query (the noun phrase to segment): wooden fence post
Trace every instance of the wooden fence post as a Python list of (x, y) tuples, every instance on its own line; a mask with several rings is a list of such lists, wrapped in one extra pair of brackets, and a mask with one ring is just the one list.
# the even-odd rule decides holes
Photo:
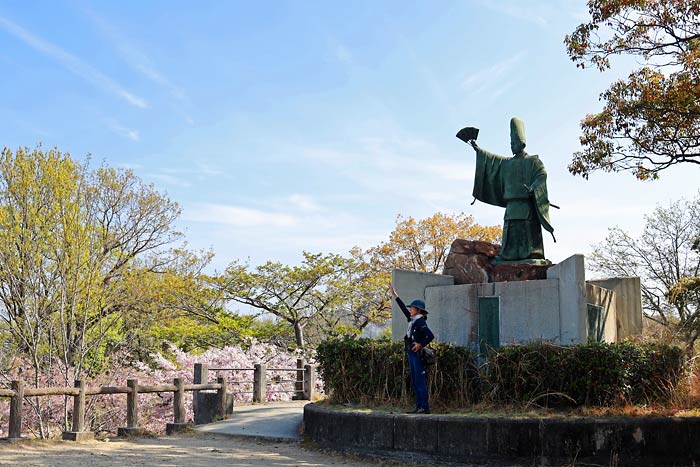
[(127, 387), (131, 390), (127, 394), (127, 398), (126, 427), (118, 427), (118, 436), (124, 437), (137, 436), (141, 436), (145, 434), (146, 430), (138, 426), (139, 421), (138, 418), (138, 379), (127, 379)]
[(174, 423), (185, 423), (185, 410), (184, 399), (185, 395), (184, 388), (184, 382), (182, 378), (174, 378), (174, 385), (176, 386), (176, 390), (174, 393)]
[(307, 364), (304, 368), (304, 387), (303, 398), (306, 400), (312, 400), (315, 396), (316, 382), (316, 378), (315, 365), (311, 365)]
[(127, 428), (134, 428), (138, 426), (138, 381), (135, 379), (127, 379), (127, 385), (131, 390), (131, 392), (127, 393)]
[(186, 416), (184, 398), (185, 398), (184, 381), (182, 378), (174, 378), (174, 384), (176, 388), (174, 395), (173, 401), (174, 407), (174, 422), (166, 424), (166, 434), (170, 435), (177, 432), (182, 431), (191, 426), (191, 424), (185, 422)]
[(221, 388), (217, 390), (217, 396), (216, 400), (217, 404), (217, 415), (220, 419), (224, 419), (226, 417), (227, 401), (227, 383), (225, 377), (217, 377), (217, 383), (221, 385)]
[(8, 440), (17, 440), (22, 438), (21, 434), (22, 432), (22, 410), (24, 395), (23, 381), (21, 379), (11, 381), (11, 388), (15, 393), (10, 402), (10, 414)]
[(94, 439), (94, 433), (89, 431), (85, 431), (85, 383), (81, 380), (74, 380), (74, 387), (78, 389), (78, 394), (73, 396), (72, 431), (63, 432), (62, 437), (64, 440), (79, 441), (84, 441)]
[(253, 402), (261, 403), (265, 402), (266, 398), (266, 365), (262, 364), (255, 364), (254, 367), (253, 397)]
[[(208, 364), (194, 363), (194, 375), (193, 384), (204, 384), (208, 383)], [(200, 423), (198, 420), (200, 419), (199, 412), (200, 412), (199, 407), (200, 391), (193, 391), (193, 409), (194, 413), (195, 423)]]
[(303, 393), (304, 389), (304, 385), (303, 381), (304, 377), (304, 371), (305, 363), (303, 359), (297, 359), (297, 368), (294, 387), (295, 391), (292, 398), (294, 400), (304, 400), (304, 395)]

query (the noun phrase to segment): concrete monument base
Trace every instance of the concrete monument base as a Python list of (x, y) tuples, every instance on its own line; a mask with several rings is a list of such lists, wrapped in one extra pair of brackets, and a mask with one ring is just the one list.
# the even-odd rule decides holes
[[(425, 301), (429, 314), (428, 323), (438, 341), (448, 342), (482, 351), (487, 347), (542, 341), (567, 345), (595, 341), (615, 342), (642, 332), (641, 290), (639, 278), (633, 277), (586, 281), (583, 255), (574, 255), (558, 264), (550, 266), (524, 265), (503, 265), (495, 266), (513, 268), (521, 274), (510, 274), (509, 280), (491, 281), (502, 276), (493, 275), (494, 265), (479, 275), (469, 268), (495, 252), (487, 243), (459, 241), (460, 252), (476, 251), (473, 255), (460, 253), (468, 267), (460, 270), (469, 272), (461, 278), (480, 279), (472, 283), (458, 284), (454, 276), (395, 269), (392, 276), (395, 289), (405, 302), (420, 298)], [(406, 330), (406, 319), (394, 302), (392, 312), (392, 335), (395, 340), (402, 340)], [(529, 268), (542, 268), (536, 273), (522, 273)], [(533, 279), (531, 275), (541, 276), (543, 271), (546, 277)], [(454, 268), (460, 265), (454, 261), (448, 265)]]

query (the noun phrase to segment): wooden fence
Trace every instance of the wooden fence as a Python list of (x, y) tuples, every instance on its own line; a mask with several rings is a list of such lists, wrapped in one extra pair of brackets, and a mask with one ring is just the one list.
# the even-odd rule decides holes
[(0, 397), (10, 398), (10, 411), (8, 435), (7, 440), (17, 440), (22, 439), (22, 406), (24, 397), (49, 396), (73, 396), (73, 406), (71, 431), (63, 432), (63, 439), (76, 440), (82, 440), (94, 437), (94, 433), (85, 430), (85, 404), (87, 396), (122, 394), (127, 394), (127, 414), (126, 427), (118, 428), (118, 434), (123, 436), (141, 434), (145, 431), (138, 426), (138, 394), (150, 393), (173, 392), (174, 416), (173, 422), (166, 425), (166, 432), (170, 434), (192, 425), (186, 422), (185, 399), (185, 391), (217, 390), (217, 413), (222, 419), (225, 415), (225, 396), (227, 385), (225, 378), (218, 378), (216, 383), (184, 384), (183, 378), (174, 378), (173, 384), (155, 385), (140, 385), (136, 379), (129, 379), (126, 386), (85, 387), (84, 381), (76, 380), (73, 387), (25, 388), (22, 380), (13, 380), (9, 389), (0, 389)]
[[(300, 359), (296, 368), (278, 368), (268, 367), (264, 364), (256, 364), (251, 368), (213, 368), (205, 364), (195, 363), (194, 368), (194, 382), (198, 383), (208, 380), (209, 371), (224, 372), (252, 372), (253, 379), (232, 382), (234, 384), (252, 384), (252, 391), (235, 391), (239, 393), (245, 393), (252, 394), (252, 401), (256, 403), (262, 403), (266, 401), (266, 395), (273, 393), (292, 393), (294, 399), (303, 400), (312, 400), (316, 394), (316, 366), (303, 363)], [(294, 389), (280, 389), (272, 390), (267, 388), (273, 384), (294, 383)], [(279, 374), (290, 374), (294, 375), (293, 379), (286, 379)], [(274, 374), (273, 378), (269, 379), (267, 374)]]
[[(216, 390), (216, 402), (213, 416), (222, 420), (226, 416), (228, 383), (224, 377), (219, 376), (216, 383), (208, 383), (208, 366), (203, 364), (195, 364), (194, 384), (184, 384), (183, 378), (174, 378), (173, 384), (155, 385), (140, 385), (136, 379), (128, 379), (125, 386), (86, 387), (84, 381), (76, 380), (73, 387), (25, 388), (22, 380), (11, 381), (10, 389), (0, 388), (0, 398), (10, 398), (10, 410), (8, 440), (22, 440), (23, 401), (25, 397), (60, 396), (73, 396), (73, 407), (71, 431), (63, 432), (63, 439), (72, 440), (82, 440), (94, 438), (94, 433), (85, 429), (85, 413), (86, 397), (102, 395), (127, 394), (126, 427), (118, 427), (118, 435), (123, 436), (141, 435), (146, 431), (139, 427), (138, 395), (148, 393), (173, 392), (174, 415), (173, 422), (166, 425), (166, 433), (171, 434), (193, 425), (186, 421), (185, 392), (194, 392), (193, 404), (197, 420), (197, 392)], [(283, 392), (293, 392), (300, 399), (311, 400), (315, 392), (315, 367), (307, 364), (302, 368), (274, 368), (266, 369), (264, 365), (256, 364), (254, 368), (211, 368), (211, 370), (254, 371), (254, 380), (236, 383), (253, 383), (253, 402), (266, 402), (266, 373), (270, 371), (279, 371), (296, 372), (297, 380), (280, 380), (275, 382), (295, 382), (295, 389)]]

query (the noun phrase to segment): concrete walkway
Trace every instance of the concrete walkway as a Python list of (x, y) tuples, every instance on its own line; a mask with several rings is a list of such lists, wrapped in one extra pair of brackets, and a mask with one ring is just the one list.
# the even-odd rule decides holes
[(245, 405), (234, 407), (232, 414), (225, 420), (195, 427), (197, 431), (206, 433), (256, 437), (269, 439), (294, 441), (302, 439), (300, 432), (303, 416), (303, 408), (309, 401), (292, 401), (288, 402), (277, 402), (265, 404)]

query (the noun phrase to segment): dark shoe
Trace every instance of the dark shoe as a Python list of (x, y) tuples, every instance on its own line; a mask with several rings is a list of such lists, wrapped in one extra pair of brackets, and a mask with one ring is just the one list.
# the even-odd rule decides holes
[(427, 409), (421, 408), (414, 412), (417, 414), (429, 414), (431, 413), (429, 409)]
[(422, 409), (417, 408), (411, 411), (405, 412), (408, 414), (413, 414), (420, 413), (418, 412)]

